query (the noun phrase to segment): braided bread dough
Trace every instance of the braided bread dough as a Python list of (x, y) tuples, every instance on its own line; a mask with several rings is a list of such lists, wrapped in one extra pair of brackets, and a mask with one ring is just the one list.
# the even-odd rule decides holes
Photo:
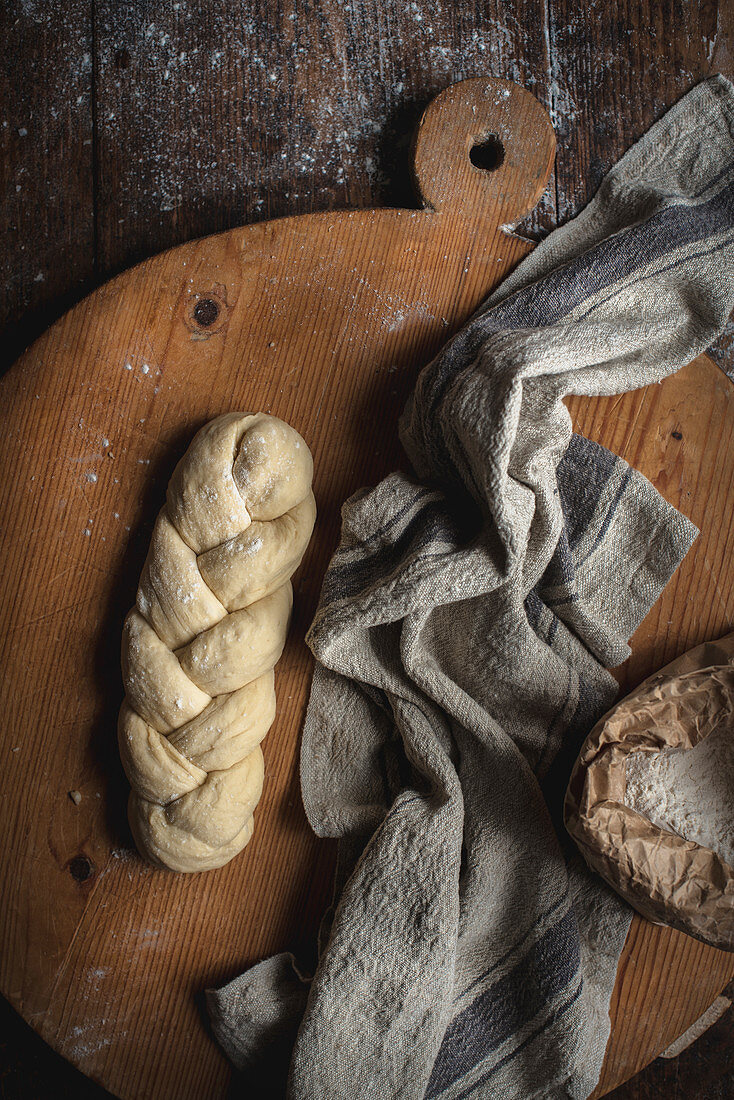
[(315, 520), (311, 455), (301, 436), (286, 423), (270, 415), (229, 413), (210, 422), (198, 432), (169, 482), (166, 504), (157, 517), (134, 608), (125, 619), (122, 644), (122, 666), (126, 697), (120, 712), (118, 730), (121, 759), (132, 788), (129, 804), (130, 823), (139, 851), (155, 864), (179, 871), (200, 871), (224, 865), (245, 846), (253, 832), (253, 812), (263, 789), (263, 760), (260, 744), (275, 717), (274, 666), (283, 650), (292, 604), (291, 578), (306, 550)]

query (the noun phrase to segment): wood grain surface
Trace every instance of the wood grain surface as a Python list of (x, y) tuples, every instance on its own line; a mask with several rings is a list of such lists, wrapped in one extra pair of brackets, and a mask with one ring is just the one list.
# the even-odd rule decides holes
[[(611, 163), (688, 87), (713, 70), (732, 76), (732, 5), (709, 3), (644, 3), (474, 2), (442, 6), (422, 0), (407, 2), (210, 3), (204, 12), (181, 1), (120, 6), (97, 2), (21, 0), (2, 7), (5, 48), (0, 66), (5, 112), (0, 136), (4, 247), (0, 323), (6, 325), (2, 356), (5, 365), (82, 291), (136, 260), (197, 235), (286, 213), (377, 203), (412, 204), (407, 172), (410, 132), (428, 98), (453, 79), (490, 72), (519, 79), (548, 107), (560, 142), (556, 173), (538, 209), (523, 225), (533, 237), (569, 217), (586, 201)], [(132, 577), (143, 558), (145, 537), (133, 529), (126, 563)], [(163, 462), (157, 492), (167, 473)]]

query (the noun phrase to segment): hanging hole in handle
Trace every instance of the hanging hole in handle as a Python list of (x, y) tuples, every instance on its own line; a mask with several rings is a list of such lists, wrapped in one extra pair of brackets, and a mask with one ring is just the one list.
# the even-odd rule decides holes
[(474, 143), (469, 152), (469, 158), (474, 167), (487, 172), (495, 171), (503, 164), (505, 157), (505, 149), (503, 144), (496, 135), (490, 134), (481, 140)]

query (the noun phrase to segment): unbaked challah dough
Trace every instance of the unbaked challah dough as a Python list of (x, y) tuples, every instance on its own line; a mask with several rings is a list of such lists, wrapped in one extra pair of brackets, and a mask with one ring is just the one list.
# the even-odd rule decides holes
[(158, 515), (138, 588), (136, 606), (128, 615), (123, 628), (122, 665), (126, 697), (121, 709), (118, 728), (121, 758), (132, 788), (128, 814), (138, 848), (152, 863), (178, 871), (200, 871), (224, 865), (246, 845), (253, 832), (253, 812), (263, 789), (263, 760), (260, 744), (275, 717), (274, 668), (284, 646), (292, 602), (291, 578), (306, 550), (315, 520), (311, 455), (302, 437), (289, 425), (271, 415), (231, 413), (217, 418), (200, 429), (172, 475), (164, 508)]

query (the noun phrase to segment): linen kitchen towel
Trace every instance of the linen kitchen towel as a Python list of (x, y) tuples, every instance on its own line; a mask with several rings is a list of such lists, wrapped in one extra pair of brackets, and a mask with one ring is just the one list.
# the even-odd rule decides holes
[(236, 1065), (254, 1075), (268, 1065), (274, 1096), (287, 1094), (299, 1100), (587, 1097), (598, 1080), (609, 1030), (609, 1002), (631, 912), (575, 855), (560, 826), (563, 789), (580, 742), (616, 696), (609, 671), (629, 655), (627, 641), (685, 554), (697, 532), (641, 475), (603, 448), (573, 434), (563, 395), (616, 393), (650, 384), (686, 364), (718, 337), (734, 305), (734, 88), (717, 76), (689, 92), (608, 174), (592, 204), (535, 250), (422, 373), (403, 417), (401, 435), (416, 477), (397, 473), (345, 503), (341, 542), (327, 573), (309, 641), (317, 663), (302, 745), (301, 791), (315, 833), (340, 839), (334, 906), (323, 923), (319, 963), (310, 985), (301, 980), (288, 955), (265, 961), (208, 998), (215, 1032)]

